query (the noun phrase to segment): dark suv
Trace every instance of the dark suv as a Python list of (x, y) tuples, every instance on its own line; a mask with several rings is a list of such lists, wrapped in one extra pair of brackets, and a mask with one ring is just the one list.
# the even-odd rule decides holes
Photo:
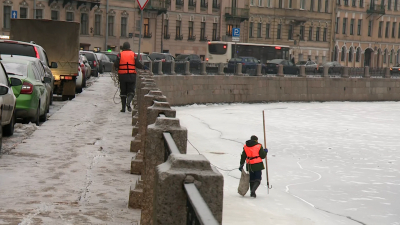
[(96, 77), (98, 76), (100, 65), (99, 61), (95, 53), (90, 51), (80, 51), (80, 54), (85, 56), (86, 57), (88, 61), (90, 66), (91, 66), (91, 75), (95, 76)]
[(175, 61), (174, 57), (171, 54), (167, 53), (160, 53), (154, 52), (148, 55), (152, 61), (156, 61), (155, 62), (159, 61), (166, 62), (170, 62)]
[(189, 61), (190, 63), (190, 68), (200, 69), (201, 61), (200, 57), (198, 55), (192, 54), (182, 54), (178, 56), (175, 59), (176, 62), (185, 62)]
[(49, 101), (51, 106), (53, 100), (54, 78), (52, 72), (50, 68), (57, 68), (57, 63), (53, 62), (52, 61), (49, 65), (49, 61), (45, 50), (41, 46), (34, 43), (35, 42), (29, 42), (31, 43), (26, 42), (10, 40), (0, 40), (0, 54), (5, 55), (16, 55), (32, 57), (40, 59), (44, 67), (45, 71), (45, 76), (51, 78), (51, 83), (46, 83), (46, 87), (50, 94), (51, 92)]

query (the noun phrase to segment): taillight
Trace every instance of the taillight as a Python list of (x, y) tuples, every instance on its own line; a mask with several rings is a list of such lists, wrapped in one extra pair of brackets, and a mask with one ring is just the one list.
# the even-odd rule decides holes
[(78, 67), (78, 71), (81, 71), (80, 67)]
[(209, 61), (208, 57), (207, 59), (206, 57), (206, 61)]
[(84, 64), (82, 64), (79, 66), (83, 68), (84, 66)]
[(96, 67), (97, 66), (97, 62), (95, 61), (93, 61), (93, 65)]
[(242, 63), (242, 65), (245, 65), (245, 63)]
[(163, 59), (160, 61), (164, 62), (167, 60)]
[(24, 81), (22, 86), (20, 94), (32, 94), (33, 90), (33, 85), (31, 83)]
[(40, 59), (38, 58), (40, 58), (39, 55), (38, 51), (36, 46), (34, 46), (34, 49), (36, 54), (36, 58)]

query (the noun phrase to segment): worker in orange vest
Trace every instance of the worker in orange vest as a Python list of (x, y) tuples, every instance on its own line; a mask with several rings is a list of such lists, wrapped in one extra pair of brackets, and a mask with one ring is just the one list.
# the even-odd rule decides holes
[(246, 143), (243, 148), (243, 151), (241, 157), (239, 170), (242, 171), (245, 161), (246, 163), (246, 168), (248, 172), (249, 170), (250, 176), (250, 196), (256, 198), (256, 194), (255, 192), (259, 186), (261, 181), (262, 172), (265, 168), (262, 159), (264, 159), (268, 153), (268, 149), (264, 149), (262, 145), (258, 143), (258, 136), (252, 135), (250, 139)]
[(122, 47), (122, 51), (118, 54), (117, 59), (114, 65), (118, 71), (118, 75), (120, 86), (120, 94), (122, 107), (121, 112), (125, 112), (126, 107), (130, 113), (132, 110), (131, 106), (131, 102), (133, 99), (135, 94), (136, 76), (136, 68), (143, 69), (149, 69), (138, 61), (140, 60), (135, 60), (135, 53), (130, 49), (130, 45), (128, 42), (124, 42)]

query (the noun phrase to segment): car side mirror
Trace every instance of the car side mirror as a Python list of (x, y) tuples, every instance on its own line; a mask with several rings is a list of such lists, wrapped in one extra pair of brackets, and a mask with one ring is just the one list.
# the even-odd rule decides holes
[(49, 77), (44, 77), (43, 80), (44, 83), (51, 83), (52, 81), (53, 80)]
[(18, 86), (22, 85), (22, 81), (20, 79), (16, 78), (12, 78), (14, 77), (10, 78), (11, 87), (12, 86)]
[(58, 64), (55, 62), (51, 62), (51, 67), (49, 68), (58, 68)]
[(0, 86), (0, 95), (4, 95), (8, 93), (9, 89), (8, 87), (4, 86)]
[(259, 63), (261, 63), (261, 61), (259, 60), (256, 61)]

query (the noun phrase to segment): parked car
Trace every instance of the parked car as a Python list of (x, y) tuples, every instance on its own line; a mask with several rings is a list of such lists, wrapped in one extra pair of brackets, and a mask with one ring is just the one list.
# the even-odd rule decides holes
[(154, 52), (148, 55), (152, 61), (156, 62), (159, 61), (166, 62), (170, 62), (175, 61), (175, 58), (169, 53), (160, 53)]
[(104, 52), (100, 52), (103, 53), (109, 58), (111, 62), (115, 63), (117, 59), (117, 57), (119, 53), (117, 52), (106, 52), (102, 51)]
[(175, 59), (176, 62), (185, 62), (189, 61), (190, 63), (190, 68), (200, 69), (201, 64), (201, 60), (199, 56), (194, 54), (182, 54), (178, 56)]
[(390, 67), (390, 74), (393, 75), (391, 74), (395, 74), (399, 75), (400, 73), (400, 64), (397, 65), (392, 67)]
[(318, 71), (318, 67), (319, 67), (317, 63), (313, 61), (300, 61), (296, 63), (296, 66), (301, 67), (299, 66), (303, 65), (307, 68), (305, 68), (306, 72), (310, 72), (317, 73)]
[(9, 136), (13, 135), (14, 130), (15, 118), (15, 114), (16, 98), (11, 87), (18, 86), (22, 85), (22, 82), (18, 79), (13, 78), (9, 78), (4, 67), (0, 61), (1, 68), (0, 69), (0, 103), (1, 107), (0, 116), (2, 129), (0, 129), (0, 152), (1, 150), (1, 140), (2, 136)]
[(80, 66), (85, 78), (86, 78), (86, 80), (90, 78), (91, 76), (91, 68), (89, 63), (86, 57), (87, 56), (81, 55), (79, 57), (79, 62)]
[[(250, 74), (254, 74), (255, 75), (257, 67), (257, 66), (260, 62), (256, 58), (252, 57), (236, 57), (238, 58), (233, 58), (228, 61), (228, 72), (232, 72), (236, 70), (235, 69), (238, 63), (241, 63), (242, 65), (242, 73)], [(266, 71), (266, 66), (264, 65), (262, 65), (262, 71), (260, 71), (264, 74)]]
[(13, 92), (16, 98), (16, 118), (22, 118), (26, 122), (32, 122), (39, 126), (39, 121), (47, 121), (47, 114), (49, 110), (49, 100), (48, 98), (49, 94), (46, 88), (45, 84), (51, 82), (51, 79), (45, 75), (45, 70), (40, 60), (32, 57), (17, 56), (3, 57), (2, 62), (7, 73), (10, 78), (20, 79), (23, 85), (13, 86)]
[(76, 79), (76, 91), (77, 93), (81, 93), (83, 88), (84, 86), (85, 88), (86, 83), (86, 79), (82, 69), (79, 65), (78, 70), (78, 75)]
[(91, 68), (91, 75), (97, 77), (100, 69), (99, 65), (99, 61), (95, 53), (90, 51), (80, 51), (80, 54), (85, 56), (87, 59)]
[[(152, 61), (150, 57), (146, 54), (142, 53), (140, 53), (140, 59), (139, 59), (141, 63), (142, 64), (148, 67), (149, 67), (149, 63)], [(135, 54), (135, 58), (137, 61), (138, 57), (137, 53), (135, 53)]]
[(318, 72), (323, 72), (323, 68), (325, 67), (329, 67), (328, 73), (340, 73), (342, 69), (343, 66), (338, 62), (336, 61), (330, 61), (332, 62), (327, 62), (323, 64), (318, 67)]
[(300, 68), (295, 65), (291, 61), (283, 59), (274, 59), (269, 61), (268, 61), (266, 65), (266, 72), (269, 74), (277, 74), (278, 72), (279, 65), (283, 65), (283, 73), (286, 74), (299, 74), (300, 70)]
[(0, 40), (0, 55), (16, 55), (32, 57), (40, 59), (42, 63), (45, 70), (45, 76), (50, 78), (51, 82), (45, 84), (50, 92), (50, 105), (52, 105), (53, 99), (54, 81), (54, 77), (50, 68), (57, 68), (57, 62), (49, 62), (46, 51), (39, 45), (38, 45), (33, 42), (29, 42), (31, 43), (26, 42), (10, 40)]
[(107, 72), (111, 72), (114, 64), (105, 54), (101, 53), (95, 53), (99, 61), (99, 72), (102, 73)]

